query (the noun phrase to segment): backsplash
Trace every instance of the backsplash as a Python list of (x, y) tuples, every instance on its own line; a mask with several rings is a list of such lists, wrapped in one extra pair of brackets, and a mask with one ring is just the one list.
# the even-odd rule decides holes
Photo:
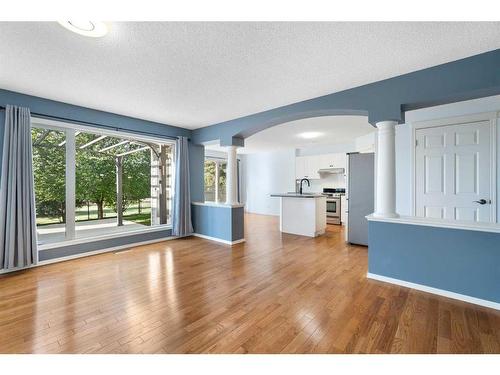
[(314, 192), (319, 193), (323, 191), (323, 188), (346, 188), (346, 179), (344, 174), (335, 174), (324, 178), (318, 179), (314, 179), (310, 180), (312, 186), (308, 187), (306, 182), (303, 185), (303, 192)]

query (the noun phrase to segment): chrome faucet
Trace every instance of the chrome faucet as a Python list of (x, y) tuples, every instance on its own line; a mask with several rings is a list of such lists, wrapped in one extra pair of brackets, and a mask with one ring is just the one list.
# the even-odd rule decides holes
[(303, 195), (301, 194), (303, 194), (303, 189), (302, 185), (303, 181), (306, 181), (309, 187), (310, 187), (310, 181), (306, 178), (304, 178), (300, 180), (300, 185), (299, 194)]

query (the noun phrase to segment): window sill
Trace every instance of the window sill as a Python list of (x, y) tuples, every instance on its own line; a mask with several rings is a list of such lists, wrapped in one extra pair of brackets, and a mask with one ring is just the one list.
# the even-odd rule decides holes
[(221, 203), (209, 201), (204, 201), (206, 202), (191, 202), (192, 205), (207, 206), (219, 207), (226, 208), (237, 208), (246, 206), (242, 203), (234, 204), (229, 204)]
[(395, 218), (384, 218), (374, 217), (373, 215), (369, 215), (365, 218), (370, 221), (384, 222), (400, 224), (404, 224), (426, 226), (441, 228), (478, 231), (496, 233), (500, 233), (500, 225), (496, 223), (461, 222), (439, 219), (433, 219), (410, 216), (402, 216)]
[(112, 234), (92, 237), (78, 238), (73, 239), (59, 242), (50, 243), (38, 245), (38, 251), (42, 251), (62, 247), (94, 242), (111, 239), (124, 237), (138, 235), (146, 233), (161, 231), (172, 229), (172, 224), (167, 224), (165, 225), (159, 225), (151, 228), (143, 229)]

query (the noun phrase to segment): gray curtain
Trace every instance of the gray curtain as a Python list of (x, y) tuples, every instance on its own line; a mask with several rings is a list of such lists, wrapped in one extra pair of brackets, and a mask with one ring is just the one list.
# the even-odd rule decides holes
[(172, 234), (175, 236), (186, 236), (193, 233), (193, 228), (191, 218), (190, 182), (189, 165), (188, 138), (184, 137), (179, 137), (176, 143), (175, 184), (173, 207), (172, 230)]
[(0, 268), (7, 269), (30, 266), (37, 263), (38, 257), (36, 239), (35, 205), (32, 163), (31, 126), (30, 109), (7, 105), (5, 112), (5, 124), (0, 189)]

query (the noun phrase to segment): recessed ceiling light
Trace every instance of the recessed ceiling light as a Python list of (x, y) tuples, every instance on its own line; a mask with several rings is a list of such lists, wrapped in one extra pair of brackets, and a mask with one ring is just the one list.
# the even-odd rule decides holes
[(105, 23), (100, 21), (75, 20), (74, 20), (68, 20), (64, 21), (57, 21), (60, 25), (69, 30), (78, 34), (90, 37), (101, 37), (107, 34), (108, 29)]
[(318, 132), (302, 132), (304, 133), (299, 133), (297, 136), (301, 138), (308, 139), (312, 139), (317, 138), (323, 135), (324, 135), (324, 133)]

